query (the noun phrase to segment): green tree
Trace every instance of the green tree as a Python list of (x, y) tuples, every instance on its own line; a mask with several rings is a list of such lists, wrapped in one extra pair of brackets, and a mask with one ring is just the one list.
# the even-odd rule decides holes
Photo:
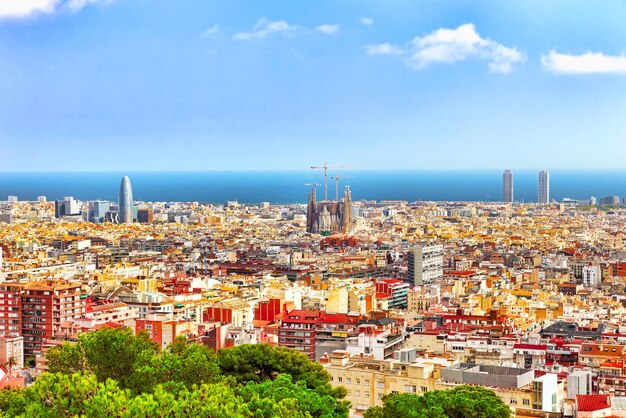
[(9, 373), (12, 371), (13, 367), (14, 367), (19, 364), (18, 363), (17, 358), (13, 356), (10, 356), (5, 363), (4, 366), (8, 369)]
[(464, 385), (450, 390), (438, 390), (426, 393), (422, 396), (408, 393), (387, 395), (383, 398), (384, 406), (368, 409), (365, 414), (365, 418), (443, 418), (447, 417), (454, 418), (480, 418), (484, 417), (497, 418), (507, 418), (511, 417), (511, 411), (493, 391), (484, 388)]
[(46, 355), (48, 370), (51, 373), (58, 373), (72, 374), (86, 370), (86, 360), (81, 348), (78, 344), (66, 342), (63, 345), (50, 348), (46, 351)]
[(215, 382), (221, 379), (216, 361), (215, 353), (206, 347), (195, 343), (188, 345), (182, 339), (182, 344), (173, 345), (158, 354), (145, 355), (149, 357), (136, 362), (136, 368), (131, 378), (133, 389), (138, 393), (148, 393), (153, 391), (157, 384), (163, 384), (175, 393), (184, 388), (190, 389), (195, 385)]
[(209, 385), (204, 384), (191, 390), (183, 389), (176, 395), (165, 389), (162, 385), (158, 385), (153, 393), (140, 395), (132, 399), (122, 417), (143, 417), (147, 418), (158, 417), (189, 417), (230, 418), (253, 417), (251, 411), (246, 403), (236, 395), (232, 387), (222, 383)]
[(283, 347), (275, 347), (265, 344), (250, 345), (246, 344), (220, 350), (218, 354), (218, 363), (221, 373), (226, 376), (233, 376), (239, 383), (256, 382), (262, 382), (275, 379), (279, 375), (283, 373), (291, 375), (295, 381), (304, 381), (308, 388), (314, 389), (330, 382), (330, 376), (321, 364), (311, 361), (307, 356), (292, 349)]
[(259, 418), (264, 417), (317, 417), (322, 418), (347, 417), (350, 405), (348, 401), (340, 401), (329, 395), (321, 395), (315, 391), (308, 389), (304, 381), (293, 383), (291, 376), (282, 373), (274, 380), (268, 380), (261, 383), (248, 383), (237, 391), (252, 411), (256, 411), (254, 416)]
[(92, 372), (100, 383), (110, 379), (116, 380), (122, 388), (132, 388), (135, 370), (151, 360), (152, 356), (159, 352), (159, 346), (151, 340), (148, 334), (143, 332), (135, 336), (129, 329), (102, 328), (95, 332), (80, 334), (78, 340), (75, 344), (65, 343), (61, 346), (51, 348), (46, 355), (50, 372), (59, 372), (67, 374), (84, 371)]

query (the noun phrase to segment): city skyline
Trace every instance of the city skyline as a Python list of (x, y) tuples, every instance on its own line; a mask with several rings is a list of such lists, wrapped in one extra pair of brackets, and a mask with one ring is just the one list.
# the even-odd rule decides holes
[(622, 53), (626, 5), (618, 1), (605, 2), (601, 8), (582, 2), (451, 2), (363, 2), (358, 4), (323, 1), (304, 7), (284, 1), (231, 3), (191, 1), (185, 8), (167, 1), (144, 3), (115, 0), (85, 2), (44, 0), (0, 4), (0, 89), (7, 100), (0, 101), (0, 142), (2, 171), (22, 171), (296, 169), (327, 160), (329, 148), (342, 157), (335, 162), (369, 169), (456, 168), (623, 168), (618, 150), (625, 131), (621, 118), (626, 108), (626, 58)]

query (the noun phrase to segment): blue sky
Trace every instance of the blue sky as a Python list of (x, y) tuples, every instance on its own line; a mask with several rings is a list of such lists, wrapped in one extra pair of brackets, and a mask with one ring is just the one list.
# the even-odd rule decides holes
[(626, 144), (626, 2), (622, 0), (595, 2), (570, 0), (470, 1), (354, 1), (65, 0), (0, 0), (0, 171), (300, 169), (327, 161), (365, 169), (532, 168), (624, 168)]

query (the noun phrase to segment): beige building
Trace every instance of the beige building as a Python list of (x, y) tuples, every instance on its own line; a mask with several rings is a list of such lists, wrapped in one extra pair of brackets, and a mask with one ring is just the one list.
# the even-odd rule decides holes
[(16, 360), (16, 364), (13, 369), (22, 369), (24, 366), (24, 361), (23, 346), (24, 338), (20, 336), (0, 336), (0, 365), (6, 365), (11, 357), (12, 357)]
[(363, 411), (371, 407), (383, 405), (382, 399), (384, 395), (394, 392), (423, 393), (427, 391), (436, 389), (436, 382), (440, 375), (440, 370), (453, 364), (449, 360), (442, 358), (414, 358), (414, 350), (403, 350), (396, 353), (398, 359), (377, 361), (363, 357), (351, 357), (346, 351), (336, 351), (331, 354), (325, 366), (326, 370), (331, 374), (331, 385), (336, 386), (344, 386), (348, 391), (346, 398), (351, 402), (354, 410)]

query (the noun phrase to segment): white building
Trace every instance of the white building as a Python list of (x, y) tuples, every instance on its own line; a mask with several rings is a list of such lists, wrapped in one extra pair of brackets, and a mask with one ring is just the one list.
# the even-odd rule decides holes
[(442, 277), (443, 275), (443, 245), (418, 245), (409, 251), (408, 256), (408, 276), (415, 286), (420, 286), (425, 283), (430, 283)]
[(601, 284), (601, 265), (592, 265), (590, 266), (584, 266), (582, 270), (582, 281), (584, 286), (589, 287), (599, 288)]

